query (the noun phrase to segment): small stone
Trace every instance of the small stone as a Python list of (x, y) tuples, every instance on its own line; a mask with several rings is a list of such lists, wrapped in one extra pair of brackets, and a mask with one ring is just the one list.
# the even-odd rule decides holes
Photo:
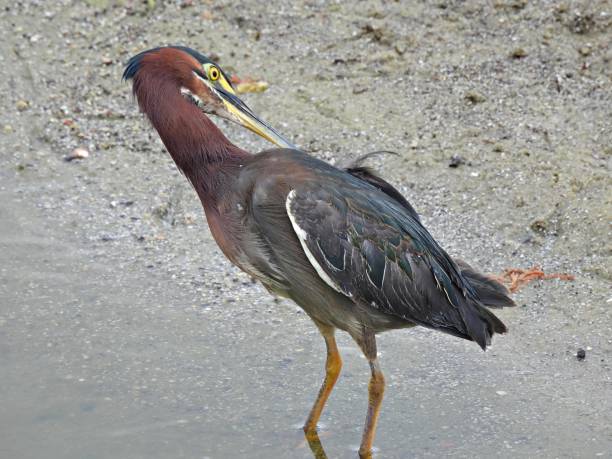
[(498, 390), (500, 391), (496, 391), (496, 394), (502, 396), (508, 395), (507, 394), (507, 392), (502, 390)]
[(451, 156), (448, 166), (452, 168), (456, 168), (460, 166), (461, 165), (465, 164), (465, 159), (459, 155), (456, 154)]
[(585, 360), (586, 356), (586, 352), (584, 349), (580, 348), (577, 351), (576, 356), (577, 360), (581, 361)]
[(16, 107), (18, 111), (24, 111), (29, 108), (30, 104), (28, 101), (24, 100), (20, 100), (16, 102)]
[(183, 223), (188, 226), (195, 224), (197, 220), (196, 216), (192, 214), (187, 214), (184, 216)]
[(486, 101), (486, 97), (479, 92), (472, 90), (465, 93), (465, 99), (471, 103), (474, 104), (482, 103)]
[(527, 5), (528, 4), (528, 0), (514, 0), (509, 3), (509, 6), (516, 10), (520, 10), (524, 9)]
[(386, 51), (375, 52), (368, 56), (368, 61), (372, 63), (382, 64), (394, 61), (398, 55), (395, 51), (385, 50)]
[(571, 31), (577, 34), (587, 34), (595, 27), (596, 23), (593, 14), (588, 13), (586, 14), (582, 14), (577, 11), (572, 19), (568, 25)]
[(407, 48), (406, 44), (404, 43), (399, 42), (394, 45), (394, 48), (397, 53), (397, 54), (402, 55), (406, 52)]
[(3, 126), (3, 131), (5, 134), (9, 134), (13, 132), (13, 129), (11, 125), (7, 124)]
[(581, 55), (585, 57), (590, 55), (592, 51), (592, 48), (588, 46), (584, 46), (580, 48), (578, 50)]
[(75, 160), (79, 159), (78, 160), (87, 158), (89, 156), (89, 152), (85, 148), (79, 147), (73, 150), (69, 155), (65, 156), (65, 160), (69, 162)]
[(365, 92), (368, 91), (369, 87), (367, 85), (361, 84), (356, 84), (353, 88), (353, 94), (360, 94)]
[(520, 47), (516, 47), (511, 53), (511, 57), (515, 59), (520, 59), (525, 57), (529, 54), (527, 52), (524, 48)]
[(547, 218), (536, 218), (531, 222), (530, 227), (532, 231), (539, 233), (543, 233), (547, 231), (549, 227), (549, 225), (546, 219)]
[(521, 196), (516, 196), (514, 200), (515, 207), (520, 208), (525, 206), (526, 204), (526, 203), (525, 199)]
[[(533, 242), (534, 242), (534, 236), (531, 234), (525, 234), (520, 240), (519, 242), (522, 244), (529, 244)], [(525, 304), (524, 307), (526, 306)]]
[(107, 56), (103, 56), (101, 59), (102, 64), (107, 66), (112, 64), (113, 62), (112, 58), (111, 58)]

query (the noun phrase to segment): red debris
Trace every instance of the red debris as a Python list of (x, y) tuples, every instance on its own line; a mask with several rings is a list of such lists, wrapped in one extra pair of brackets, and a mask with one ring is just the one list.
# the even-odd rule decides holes
[(499, 276), (491, 276), (497, 281), (508, 286), (510, 292), (515, 292), (524, 285), (534, 280), (539, 280), (558, 279), (567, 281), (571, 281), (575, 280), (575, 276), (565, 273), (559, 273), (545, 274), (540, 267), (536, 266), (528, 269), (512, 268), (508, 268)]

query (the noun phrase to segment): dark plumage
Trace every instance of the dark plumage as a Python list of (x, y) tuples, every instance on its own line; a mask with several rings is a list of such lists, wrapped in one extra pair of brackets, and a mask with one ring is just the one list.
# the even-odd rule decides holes
[[(504, 287), (469, 270), (478, 283), (472, 283), (417, 219), (414, 210), (407, 210), (403, 202), (395, 199), (390, 190), (397, 191), (388, 184), (381, 188), (378, 180), (372, 184), (300, 152), (287, 151), (282, 154), (289, 157), (286, 161), (307, 171), (311, 177), (298, 181), (292, 180), (291, 189), (296, 193), (289, 209), (298, 225), (308, 235), (305, 244), (325, 273), (343, 294), (367, 311), (360, 320), (376, 332), (418, 324), (477, 342), (483, 349), (489, 344), (494, 333), (504, 333), (506, 329), (502, 322), (486, 309), (480, 298), (480, 290), (487, 293), (483, 286), (495, 285), (499, 292)], [(342, 323), (336, 318), (333, 325), (344, 330), (350, 328), (350, 319)], [(285, 181), (287, 174), (280, 170), (279, 181)], [(267, 184), (273, 176), (273, 170), (266, 173)], [(505, 296), (505, 305), (512, 305), (511, 301)]]
[(431, 236), (408, 201), (389, 183), (358, 163), (341, 170), (293, 148), (275, 149), (252, 155), (232, 144), (205, 115), (211, 113), (233, 120), (279, 145), (290, 145), (284, 138), (258, 118), (236, 95), (222, 70), (203, 55), (184, 47), (167, 47), (146, 51), (132, 58), (125, 69), (124, 78), (134, 80), (133, 89), (140, 107), (154, 126), (177, 165), (192, 183), (202, 202), (212, 234), (223, 252), (233, 263), (258, 280), (271, 292), (293, 299), (313, 320), (323, 335), (327, 348), (326, 378), (305, 426), (306, 435), (315, 435), (317, 421), (340, 371), (341, 361), (333, 335), (337, 328), (348, 332), (362, 349), (370, 364), (372, 374), (369, 389), (369, 405), (360, 453), (366, 457), (371, 449), (384, 387), (384, 379), (377, 360), (375, 334), (383, 331), (420, 325), (473, 341), (485, 349), (494, 334), (507, 332), (505, 325), (486, 308), (514, 305), (504, 287), (474, 270), (464, 262), (453, 260)]
[(378, 151), (369, 153), (358, 158), (351, 162), (345, 169), (347, 172), (356, 177), (371, 184), (383, 192), (403, 206), (410, 214), (415, 219), (420, 222), (420, 218), (415, 210), (403, 195), (385, 180), (377, 175), (372, 169), (361, 165), (364, 160), (374, 155), (383, 154), (389, 154), (398, 155), (394, 152), (384, 151)]

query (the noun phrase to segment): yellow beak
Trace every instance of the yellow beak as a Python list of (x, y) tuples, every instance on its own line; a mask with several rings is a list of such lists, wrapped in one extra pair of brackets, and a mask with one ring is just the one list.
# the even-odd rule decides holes
[(235, 94), (231, 88), (225, 88), (215, 87), (216, 91), (222, 99), (228, 112), (233, 116), (235, 121), (255, 133), (280, 147), (285, 148), (296, 149), (296, 147), (269, 125), (257, 117), (247, 105), (239, 98)]

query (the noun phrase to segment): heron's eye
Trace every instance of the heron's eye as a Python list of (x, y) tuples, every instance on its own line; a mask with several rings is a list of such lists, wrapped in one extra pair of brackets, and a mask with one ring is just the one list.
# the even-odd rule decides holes
[(208, 70), (208, 76), (209, 80), (214, 81), (218, 80), (220, 75), (220, 73), (219, 69), (213, 66), (211, 66)]

